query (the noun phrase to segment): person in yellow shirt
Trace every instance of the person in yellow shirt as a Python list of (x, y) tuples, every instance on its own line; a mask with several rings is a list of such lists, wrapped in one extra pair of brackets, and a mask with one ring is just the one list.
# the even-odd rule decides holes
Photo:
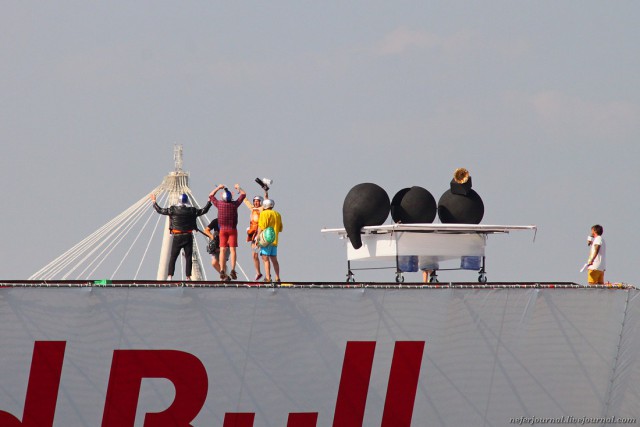
[(267, 246), (260, 249), (260, 254), (264, 263), (265, 273), (265, 282), (271, 282), (271, 272), (270, 267), (272, 264), (275, 275), (275, 282), (280, 283), (280, 269), (277, 257), (278, 239), (279, 234), (283, 229), (281, 215), (277, 211), (273, 210), (274, 205), (274, 201), (270, 199), (265, 199), (262, 204), (263, 210), (260, 214), (258, 225), (258, 236), (264, 230), (269, 227), (273, 228), (275, 234), (275, 238), (272, 243)]

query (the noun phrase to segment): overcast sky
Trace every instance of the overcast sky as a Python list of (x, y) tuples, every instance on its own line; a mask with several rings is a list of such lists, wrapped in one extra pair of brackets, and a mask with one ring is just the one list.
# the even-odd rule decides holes
[[(628, 1), (485, 1), (481, 2), (413, 1), (275, 2), (46, 2), (4, 1), (0, 18), (0, 120), (3, 237), (0, 241), (0, 279), (25, 279), (154, 189), (173, 168), (173, 144), (184, 145), (184, 169), (190, 172), (191, 188), (203, 205), (215, 185), (240, 183), (252, 195), (259, 192), (255, 177), (273, 178), (272, 196), (285, 222), (279, 250), (283, 281), (343, 281), (346, 271), (345, 241), (319, 233), (322, 227), (342, 227), (342, 203), (350, 187), (370, 181), (383, 187), (391, 197), (400, 189), (419, 184), (440, 199), (457, 167), (467, 167), (485, 204), (484, 224), (538, 225), (538, 233), (520, 232), (490, 237), (487, 247), (488, 281), (587, 281), (579, 270), (587, 257), (586, 238), (593, 223), (603, 224), (608, 250), (607, 280), (639, 284), (637, 214), (640, 210), (638, 160), (640, 153), (640, 2)], [(358, 271), (357, 280), (393, 281), (393, 271)], [(477, 280), (474, 272), (441, 272), (440, 280)], [(240, 243), (239, 264), (252, 276), (248, 245)], [(156, 279), (157, 258), (144, 263), (142, 278)], [(249, 210), (242, 208), (240, 230), (248, 226)], [(415, 272), (407, 280), (421, 280)]]

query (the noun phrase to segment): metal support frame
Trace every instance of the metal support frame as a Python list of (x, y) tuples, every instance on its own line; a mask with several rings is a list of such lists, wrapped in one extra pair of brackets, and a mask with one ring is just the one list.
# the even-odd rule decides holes
[[(347, 260), (347, 267), (346, 282), (355, 282), (355, 276), (354, 271), (363, 270), (372, 270), (395, 269), (395, 283), (403, 283), (405, 280), (403, 273), (399, 267), (399, 255), (395, 255), (395, 266), (385, 267), (357, 268), (353, 268), (351, 265), (351, 260)], [(477, 281), (480, 283), (487, 283), (486, 266), (486, 256), (482, 256), (481, 268), (477, 272), (479, 275)], [(429, 278), (429, 283), (439, 283), (437, 272), (440, 271), (453, 271), (466, 270), (462, 268), (446, 268), (442, 269), (434, 269)]]

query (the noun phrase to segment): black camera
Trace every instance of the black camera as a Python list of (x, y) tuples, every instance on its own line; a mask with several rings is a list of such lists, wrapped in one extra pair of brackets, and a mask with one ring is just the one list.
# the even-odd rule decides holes
[(255, 182), (263, 188), (263, 190), (267, 192), (269, 191), (269, 185), (273, 184), (272, 183), (272, 180), (267, 178), (261, 178), (263, 179), (257, 178), (256, 177)]

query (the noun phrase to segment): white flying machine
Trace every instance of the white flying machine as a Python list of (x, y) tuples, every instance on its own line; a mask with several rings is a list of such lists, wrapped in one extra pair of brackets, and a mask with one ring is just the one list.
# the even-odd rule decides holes
[[(322, 229), (321, 232), (337, 234), (341, 239), (347, 239), (347, 260), (348, 266), (347, 281), (354, 282), (354, 277), (350, 262), (371, 259), (395, 259), (396, 277), (396, 282), (403, 282), (404, 278), (400, 266), (401, 257), (414, 256), (427, 260), (433, 264), (448, 260), (465, 257), (481, 257), (478, 281), (484, 284), (487, 280), (485, 269), (485, 250), (488, 234), (505, 233), (518, 230), (534, 230), (534, 238), (538, 228), (534, 225), (487, 225), (465, 224), (391, 224), (389, 225), (367, 226), (361, 228), (363, 246), (356, 250), (348, 239), (345, 228)], [(432, 274), (431, 281), (437, 281), (437, 274)]]

